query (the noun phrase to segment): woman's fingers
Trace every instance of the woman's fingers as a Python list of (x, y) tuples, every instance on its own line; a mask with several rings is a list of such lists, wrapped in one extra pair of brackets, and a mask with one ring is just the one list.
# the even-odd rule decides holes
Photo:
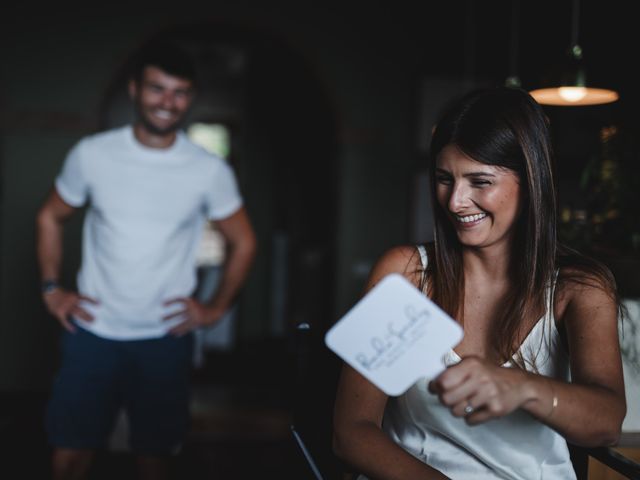
[(500, 417), (508, 414), (519, 407), (519, 401), (518, 390), (514, 381), (512, 369), (496, 366), (476, 357), (464, 359), (456, 365), (450, 367), (429, 385), (430, 391), (438, 394), (442, 404), (450, 408), (453, 415), (457, 417), (464, 417), (468, 424), (475, 424), (484, 422), (492, 418)]

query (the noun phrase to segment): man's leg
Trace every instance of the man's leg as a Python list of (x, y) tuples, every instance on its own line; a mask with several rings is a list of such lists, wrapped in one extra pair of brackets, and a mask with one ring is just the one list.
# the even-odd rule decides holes
[(169, 479), (171, 460), (181, 450), (189, 424), (189, 398), (193, 340), (192, 335), (178, 338), (172, 337), (128, 342), (127, 347), (131, 360), (126, 396), (126, 406), (130, 424), (132, 450), (136, 453), (141, 479)]
[(51, 397), (47, 406), (46, 427), (50, 443), (53, 447), (52, 462), (52, 477), (56, 480), (79, 479), (86, 478), (96, 449), (103, 448), (113, 426), (119, 403), (118, 378), (121, 363), (118, 359), (117, 345), (113, 341), (102, 339), (78, 327), (76, 333), (63, 332), (62, 341), (62, 363), (54, 383)]
[(61, 448), (57, 448), (53, 450), (52, 461), (52, 476), (53, 480), (82, 480), (86, 479), (94, 454), (92, 450), (81, 450)]
[(170, 476), (170, 458), (166, 456), (161, 456), (141, 455), (137, 457), (138, 473), (138, 478), (141, 480), (169, 480)]

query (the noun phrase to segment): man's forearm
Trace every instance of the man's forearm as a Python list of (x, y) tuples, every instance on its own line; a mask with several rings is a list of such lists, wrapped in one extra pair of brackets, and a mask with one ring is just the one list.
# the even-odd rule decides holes
[(37, 241), (37, 256), (42, 279), (52, 279), (56, 280), (59, 278), (63, 247), (63, 224), (50, 215), (45, 213), (38, 214), (36, 225)]
[(255, 242), (252, 238), (232, 246), (228, 251), (228, 256), (224, 266), (223, 273), (219, 286), (209, 305), (217, 309), (224, 310), (228, 309), (246, 280), (255, 256)]

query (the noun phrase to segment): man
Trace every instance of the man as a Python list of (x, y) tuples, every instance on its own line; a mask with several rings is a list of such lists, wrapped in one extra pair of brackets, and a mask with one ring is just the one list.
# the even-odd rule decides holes
[[(225, 162), (191, 143), (179, 128), (193, 100), (195, 70), (188, 57), (179, 48), (161, 43), (143, 49), (128, 89), (136, 110), (135, 124), (86, 137), (73, 147), (53, 188), (37, 216), (37, 251), (42, 277), (42, 293), (45, 305), (64, 328), (62, 365), (55, 382), (47, 414), (47, 430), (54, 449), (52, 463), (54, 479), (81, 478), (87, 475), (95, 450), (104, 446), (120, 408), (125, 408), (129, 420), (131, 448), (137, 455), (141, 478), (168, 478), (168, 456), (179, 451), (188, 427), (188, 375), (191, 358), (191, 330), (216, 323), (231, 304), (245, 280), (255, 254), (255, 237), (238, 191), (234, 175)], [(202, 304), (191, 297), (196, 281), (195, 254), (205, 220), (212, 220), (225, 238), (228, 254), (220, 287), (210, 304)], [(78, 293), (58, 284), (63, 251), (63, 224), (83, 204), (88, 203), (83, 232), (82, 264), (78, 276)]]

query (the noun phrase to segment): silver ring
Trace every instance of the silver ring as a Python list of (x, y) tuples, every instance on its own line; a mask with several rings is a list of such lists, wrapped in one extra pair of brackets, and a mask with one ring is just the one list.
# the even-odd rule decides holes
[(469, 415), (473, 413), (475, 409), (474, 408), (471, 404), (467, 404), (464, 409), (464, 411), (465, 415)]

